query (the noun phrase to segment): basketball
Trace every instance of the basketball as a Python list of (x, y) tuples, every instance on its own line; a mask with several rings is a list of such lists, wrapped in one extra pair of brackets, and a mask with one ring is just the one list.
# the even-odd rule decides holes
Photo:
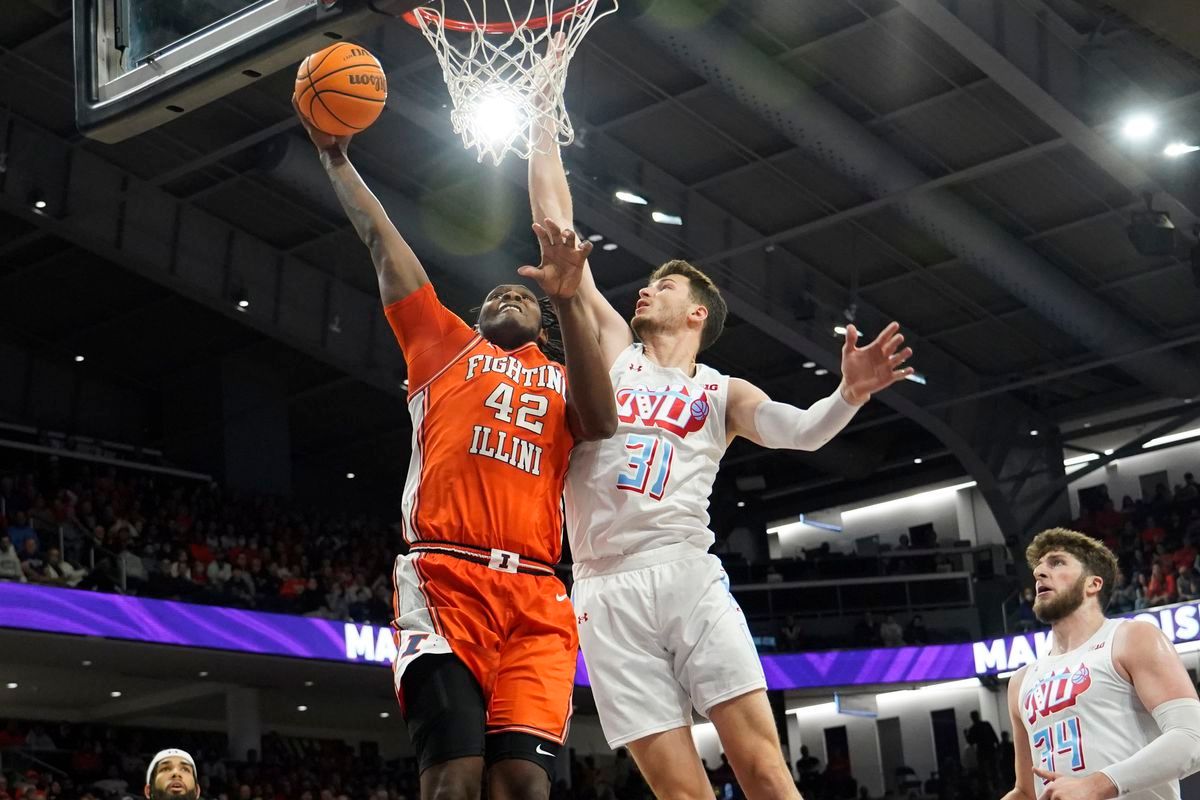
[(298, 70), (295, 86), (295, 95), (302, 114), (320, 131), (335, 136), (351, 135), (366, 129), (378, 118), (385, 104), (387, 92), (386, 76), (378, 60), (366, 48), (347, 42), (339, 42), (305, 58)]

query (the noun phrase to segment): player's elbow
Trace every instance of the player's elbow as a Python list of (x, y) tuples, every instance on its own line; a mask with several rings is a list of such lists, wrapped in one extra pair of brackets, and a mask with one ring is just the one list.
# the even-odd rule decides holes
[(610, 419), (606, 419), (600, 420), (590, 425), (584, 425), (582, 434), (579, 438), (585, 441), (595, 441), (609, 439), (616, 433), (618, 422), (614, 414)]

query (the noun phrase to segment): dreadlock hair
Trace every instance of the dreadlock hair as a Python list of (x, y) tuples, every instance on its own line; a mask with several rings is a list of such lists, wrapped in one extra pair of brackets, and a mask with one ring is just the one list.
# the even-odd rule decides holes
[(538, 301), (541, 313), (541, 322), (542, 330), (546, 335), (546, 341), (538, 340), (538, 346), (542, 353), (550, 360), (561, 364), (565, 363), (565, 351), (561, 336), (561, 326), (549, 297), (543, 296)]

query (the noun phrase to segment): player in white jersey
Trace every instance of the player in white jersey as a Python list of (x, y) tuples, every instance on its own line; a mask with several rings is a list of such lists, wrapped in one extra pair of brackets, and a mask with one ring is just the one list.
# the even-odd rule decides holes
[[(635, 344), (629, 323), (606, 302), (588, 271), (578, 294), (589, 308), (617, 395), (618, 433), (603, 446), (576, 446), (567, 482), (567, 525), (575, 566), (573, 596), (581, 644), (602, 726), (610, 747), (627, 746), (657, 798), (711, 800), (712, 790), (690, 733), (694, 708), (713, 722), (739, 782), (750, 800), (799, 797), (783, 754), (766, 694), (763, 671), (743, 616), (729, 591), (719, 560), (706, 552), (712, 543), (707, 506), (720, 458), (735, 435), (769, 447), (815, 450), (841, 430), (870, 396), (912, 373), (902, 365), (911, 355), (893, 322), (868, 347), (857, 348), (858, 331), (849, 325), (842, 355), (843, 380), (837, 391), (805, 410), (771, 400), (759, 388), (696, 363), (696, 355), (719, 336), (727, 310), (719, 292), (704, 274), (682, 260), (660, 266), (642, 291), (631, 324), (641, 341)], [(536, 155), (530, 159), (530, 191), (536, 231), (544, 244), (573, 243), (571, 198), (557, 147)]]
[(1014, 733), (1016, 786), (1002, 800), (1096, 800), (1120, 796), (1138, 800), (1179, 800), (1179, 779), (1200, 768), (1200, 700), (1179, 656), (1157, 627), (1147, 622), (1105, 618), (1104, 609), (1116, 584), (1117, 560), (1104, 545), (1083, 534), (1063, 529), (1051, 529), (1038, 534), (1025, 552), (1036, 582), (1035, 615), (1052, 628), (1050, 654), (1017, 671), (1010, 679), (1008, 698)]

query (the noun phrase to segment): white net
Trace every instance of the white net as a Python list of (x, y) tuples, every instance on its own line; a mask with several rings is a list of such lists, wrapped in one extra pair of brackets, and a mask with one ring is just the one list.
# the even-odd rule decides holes
[[(571, 144), (575, 135), (563, 98), (568, 65), (582, 39), (598, 19), (615, 11), (620, 0), (584, 0), (564, 6), (561, 0), (435, 0), (415, 10), (411, 17), (437, 52), (452, 103), (451, 123), (468, 149), (475, 148), (480, 162), (488, 155), (497, 166), (509, 152), (527, 160), (534, 152)], [(596, 12), (602, 2), (606, 10)]]

